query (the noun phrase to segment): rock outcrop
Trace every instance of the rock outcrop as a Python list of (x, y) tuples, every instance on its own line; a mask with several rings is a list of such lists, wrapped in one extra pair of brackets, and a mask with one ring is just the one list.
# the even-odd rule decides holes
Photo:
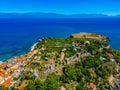
[(83, 32), (81, 33), (73, 34), (69, 37), (74, 38), (88, 38), (102, 41), (106, 41), (107, 39), (107, 37), (103, 36), (104, 35), (90, 33)]

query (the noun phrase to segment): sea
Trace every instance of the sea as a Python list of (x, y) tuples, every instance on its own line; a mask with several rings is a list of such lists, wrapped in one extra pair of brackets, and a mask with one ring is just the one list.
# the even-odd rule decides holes
[(28, 18), (30, 19), (20, 18), (7, 18), (5, 19), (1, 18), (0, 21), (0, 63), (1, 61), (3, 62), (13, 57), (22, 55), (28, 52), (33, 44), (37, 42), (40, 38), (45, 37), (51, 37), (64, 38), (68, 37), (72, 34), (74, 33), (85, 32), (96, 33), (105, 35), (109, 37), (111, 41), (110, 43), (112, 47), (112, 48), (120, 50), (120, 18), (70, 18), (64, 19), (66, 18), (52, 19), (48, 19)]

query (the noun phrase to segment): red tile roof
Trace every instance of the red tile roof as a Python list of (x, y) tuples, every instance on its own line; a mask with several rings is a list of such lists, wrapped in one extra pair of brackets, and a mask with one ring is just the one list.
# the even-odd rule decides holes
[(96, 85), (92, 83), (90, 83), (90, 88), (94, 90), (95, 88), (96, 90)]
[(114, 55), (111, 53), (106, 54), (110, 57), (112, 57)]
[(10, 87), (12, 84), (12, 78), (10, 78), (6, 80), (2, 85), (5, 87)]

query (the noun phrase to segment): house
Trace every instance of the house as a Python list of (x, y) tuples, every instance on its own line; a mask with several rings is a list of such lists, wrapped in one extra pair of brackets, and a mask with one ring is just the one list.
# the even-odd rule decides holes
[(114, 57), (112, 53), (109, 53), (107, 54), (112, 62), (116, 61), (115, 60)]
[(106, 54), (110, 57), (113, 57), (113, 54), (111, 53)]
[(4, 83), (4, 79), (1, 75), (0, 78), (0, 84)]
[(16, 70), (20, 67), (17, 65), (13, 65), (11, 68), (11, 70)]
[(10, 78), (6, 80), (2, 85), (5, 87), (10, 87), (12, 84), (12, 78)]
[(96, 85), (94, 83), (90, 83), (90, 87), (92, 90), (96, 90)]
[(0, 85), (4, 86), (5, 87), (10, 87), (12, 84), (12, 79), (9, 73), (4, 71), (0, 73)]

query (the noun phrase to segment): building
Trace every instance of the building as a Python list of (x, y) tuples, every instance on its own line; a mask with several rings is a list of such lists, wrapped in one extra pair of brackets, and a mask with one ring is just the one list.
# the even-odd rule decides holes
[(96, 85), (94, 83), (90, 83), (90, 87), (92, 90), (96, 90)]

